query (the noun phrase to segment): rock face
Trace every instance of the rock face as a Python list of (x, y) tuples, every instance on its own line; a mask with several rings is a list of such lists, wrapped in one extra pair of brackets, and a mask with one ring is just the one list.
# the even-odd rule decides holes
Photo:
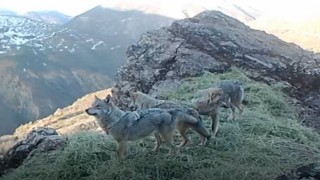
[(19, 166), (28, 156), (32, 156), (34, 153), (39, 152), (44, 152), (61, 148), (65, 146), (66, 144), (66, 139), (59, 135), (58, 134), (56, 130), (52, 128), (39, 128), (37, 129), (32, 131), (27, 135), (25, 139), (21, 141), (16, 144), (9, 150), (1, 161), (1, 165), (0, 174), (5, 170), (11, 168), (15, 168)]
[[(126, 108), (127, 100), (127, 92), (133, 89), (138, 89), (145, 93), (153, 94), (157, 91), (169, 89), (167, 84), (176, 84), (175, 81), (180, 81), (187, 77), (201, 76), (205, 71), (216, 72), (223, 72), (228, 70), (232, 66), (244, 67), (250, 74), (251, 78), (269, 83), (280, 81), (286, 82), (289, 85), (288, 92), (292, 95), (303, 101), (304, 105), (309, 106), (308, 102), (304, 101), (308, 96), (315, 97), (309, 94), (315, 94), (319, 91), (320, 83), (320, 70), (319, 59), (311, 52), (306, 51), (294, 44), (285, 42), (274, 36), (261, 31), (253, 30), (239, 21), (223, 14), (217, 11), (205, 11), (192, 18), (177, 21), (173, 22), (171, 26), (163, 28), (143, 34), (139, 41), (128, 48), (127, 52), (128, 60), (126, 64), (119, 69), (117, 76), (117, 83), (116, 87), (120, 89), (123, 96), (119, 96), (119, 105)], [(312, 105), (320, 103), (312, 101)], [(310, 110), (314, 113), (317, 111)]]
[(277, 177), (276, 180), (291, 180), (308, 179), (320, 179), (320, 162), (316, 162), (314, 163), (308, 164), (297, 168), (297, 169), (291, 171), (291, 172)]

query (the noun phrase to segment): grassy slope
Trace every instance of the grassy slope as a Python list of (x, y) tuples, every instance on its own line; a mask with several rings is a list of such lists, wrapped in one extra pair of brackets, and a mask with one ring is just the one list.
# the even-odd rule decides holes
[[(225, 121), (229, 111), (225, 111), (220, 115), (221, 122), (217, 137), (213, 138), (207, 147), (198, 147), (190, 145), (180, 155), (173, 157), (165, 157), (167, 150), (165, 146), (157, 153), (150, 151), (153, 145), (153, 140), (147, 138), (144, 145), (137, 142), (132, 142), (127, 160), (121, 161), (115, 159), (115, 142), (106, 138), (102, 135), (85, 132), (72, 136), (67, 147), (63, 150), (44, 155), (38, 155), (30, 159), (25, 164), (3, 178), (8, 179), (114, 179), (242, 179), (270, 179), (298, 165), (320, 160), (320, 155), (319, 151), (320, 143), (319, 135), (307, 128), (300, 125), (295, 114), (295, 109), (281, 92), (281, 85), (272, 87), (249, 80), (241, 71), (234, 69), (230, 72), (221, 75), (207, 74), (199, 78), (192, 78), (189, 83), (182, 86), (180, 90), (169, 95), (172, 100), (188, 103), (194, 92), (199, 89), (209, 87), (219, 79), (239, 79), (245, 83), (247, 97), (250, 102), (241, 118), (236, 121)], [(195, 144), (199, 143), (199, 137), (192, 132), (190, 134)], [(211, 123), (207, 118), (206, 123)]]

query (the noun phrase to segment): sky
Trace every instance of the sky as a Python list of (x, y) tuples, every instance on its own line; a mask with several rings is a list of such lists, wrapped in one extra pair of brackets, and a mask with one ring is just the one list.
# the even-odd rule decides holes
[[(230, 4), (234, 3), (239, 5), (250, 6), (263, 12), (267, 13), (271, 13), (276, 16), (280, 16), (284, 15), (291, 16), (306, 15), (319, 12), (320, 4), (320, 0), (0, 0), (0, 8), (7, 9), (22, 13), (27, 11), (50, 10), (56, 10), (71, 16), (76, 16), (98, 5), (114, 8), (115, 7), (125, 9), (136, 8), (148, 11), (161, 11), (172, 17), (177, 16), (181, 16), (180, 8), (189, 9), (199, 7), (210, 9), (220, 4), (230, 3)], [(149, 5), (148, 9), (145, 8)]]

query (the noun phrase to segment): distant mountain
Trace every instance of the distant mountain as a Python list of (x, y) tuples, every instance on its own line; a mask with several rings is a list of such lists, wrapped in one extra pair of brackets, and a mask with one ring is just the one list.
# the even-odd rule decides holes
[(47, 23), (56, 24), (63, 24), (73, 18), (60, 12), (56, 11), (32, 11), (21, 14), (10, 10), (4, 9), (0, 9), (0, 15), (10, 16), (25, 17), (35, 20), (42, 21)]
[(107, 8), (103, 8), (102, 6), (98, 6), (84, 13), (77, 16), (63, 26), (63, 27), (71, 29), (81, 33), (91, 35), (105, 42), (105, 46), (109, 49), (109, 55), (108, 59), (113, 62), (114, 67), (118, 67), (112, 70), (111, 73), (115, 74), (117, 72), (117, 68), (121, 66), (125, 61), (126, 56), (125, 53), (128, 46), (135, 42), (140, 38), (141, 34), (150, 30), (161, 28), (159, 27), (170, 25), (174, 19), (158, 15), (148, 14), (138, 11), (128, 10), (130, 11), (122, 11), (114, 10)]
[(244, 3), (240, 3), (235, 0), (213, 0), (209, 1), (205, 0), (193, 1), (174, 1), (166, 3), (159, 3), (159, 1), (148, 1), (150, 2), (142, 1), (138, 2), (127, 0), (123, 0), (121, 1), (114, 1), (112, 4), (108, 3), (107, 7), (113, 8), (119, 10), (138, 10), (150, 14), (155, 14), (173, 18), (180, 19), (188, 17), (192, 17), (197, 14), (206, 10), (217, 10), (223, 13), (239, 20), (243, 22), (247, 22), (255, 20), (258, 17), (262, 15), (261, 11)]
[(6, 9), (1, 9), (0, 7), (0, 15), (17, 15), (17, 13), (13, 11)]
[[(92, 35), (104, 41), (114, 55), (120, 55), (118, 67), (123, 64), (125, 57), (125, 52), (127, 47), (139, 39), (141, 34), (149, 30), (157, 29), (163, 26), (170, 25), (174, 19), (158, 15), (148, 14), (144, 14), (143, 12), (131, 10), (127, 11), (119, 11), (101, 7), (102, 6), (98, 6), (74, 18), (70, 21), (64, 25), (64, 27), (76, 30), (79, 32)], [(116, 69), (112, 72), (116, 73)]]
[(64, 14), (57, 11), (31, 11), (33, 12), (28, 12), (23, 15), (32, 19), (46, 22), (56, 24), (63, 24), (69, 21), (73, 17)]
[(0, 107), (1, 119), (0, 134), (5, 134), (10, 133), (20, 124), (41, 118), (53, 112), (60, 107), (64, 107), (68, 105), (79, 97), (90, 92), (110, 87), (114, 81), (114, 76), (120, 66), (124, 64), (125, 60), (125, 52), (128, 46), (139, 39), (140, 35), (146, 31), (158, 28), (164, 25), (169, 25), (173, 19), (155, 15), (150, 15), (135, 11), (118, 11), (97, 7), (76, 17), (64, 25), (53, 24), (24, 17), (12, 16), (0, 16)]
[(273, 34), (285, 41), (295, 43), (307, 50), (311, 50), (316, 52), (320, 52), (320, 25), (320, 12), (317, 7), (320, 7), (320, 2), (315, 0), (306, 2), (301, 0), (292, 1), (290, 4), (280, 1), (271, 8), (262, 6), (265, 5), (270, 6), (271, 3), (264, 2), (255, 4), (244, 1), (230, 0), (212, 0), (208, 1), (204, 0), (192, 1), (174, 1), (167, 3), (156, 3), (160, 1), (138, 1), (123, 0), (121, 1), (114, 1), (113, 4), (108, 3), (108, 7), (120, 10), (139, 10), (148, 13), (161, 15), (178, 19), (180, 19), (193, 16), (205, 10), (217, 10), (244, 23), (252, 28), (265, 31), (268, 33)]
[(294, 15), (291, 19), (279, 16), (277, 17), (267, 15), (257, 19), (257, 20), (250, 22), (248, 25), (253, 28), (263, 30), (271, 34), (273, 34), (284, 40), (288, 42), (292, 42), (297, 44), (305, 49), (310, 50), (317, 52), (320, 52), (320, 12), (306, 18), (299, 17), (301, 18), (294, 19)]
[(71, 29), (22, 17), (4, 16), (0, 16), (0, 88), (0, 95), (1, 101), (0, 105), (1, 113), (1, 119), (0, 134), (12, 132), (19, 124), (42, 117), (51, 113), (59, 107), (63, 107), (69, 104), (79, 97), (86, 93), (111, 86), (113, 81), (113, 73), (109, 73), (115, 68), (108, 58), (109, 56), (107, 47), (104, 42), (91, 36), (76, 33)]

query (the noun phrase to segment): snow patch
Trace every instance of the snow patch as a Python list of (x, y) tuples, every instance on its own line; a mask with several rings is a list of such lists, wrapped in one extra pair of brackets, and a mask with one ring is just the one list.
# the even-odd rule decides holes
[(96, 47), (104, 43), (103, 41), (99, 41), (99, 42), (93, 45), (91, 49), (94, 50), (96, 49)]
[(71, 48), (73, 49), (69, 49), (70, 54), (71, 53), (75, 52), (75, 48)]

